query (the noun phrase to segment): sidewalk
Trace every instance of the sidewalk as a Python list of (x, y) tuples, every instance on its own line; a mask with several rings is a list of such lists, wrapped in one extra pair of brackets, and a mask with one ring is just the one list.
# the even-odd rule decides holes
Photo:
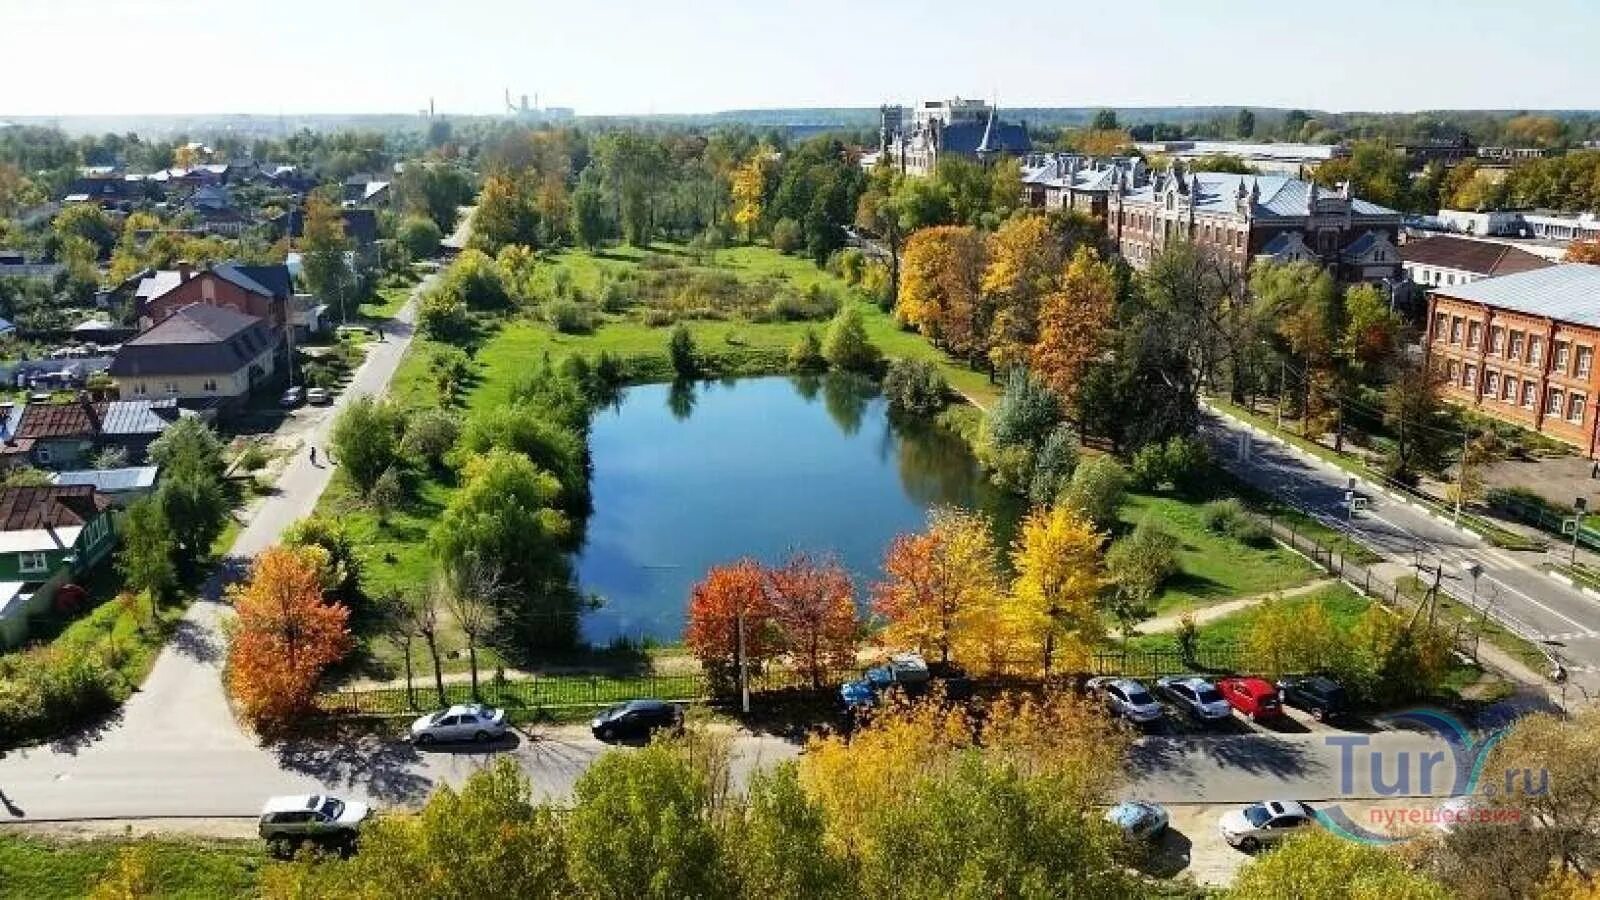
[(1186, 616), (1199, 626), (1258, 605), (1268, 600), (1301, 596), (1338, 583), (1338, 578), (1324, 578), (1297, 587), (1240, 598), (1202, 607), (1190, 609), (1151, 618), (1139, 623), (1135, 627), (1136, 632), (1142, 634), (1156, 634), (1176, 631)]

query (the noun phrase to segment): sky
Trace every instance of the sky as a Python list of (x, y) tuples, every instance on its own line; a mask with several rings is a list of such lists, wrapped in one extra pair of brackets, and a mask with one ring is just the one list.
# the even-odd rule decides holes
[(1005, 0), (812, 0), (803, 3), (774, 0), (266, 0), (0, 0), (0, 115), (374, 113), (413, 113), (432, 100), (442, 113), (487, 114), (502, 111), (505, 90), (589, 114), (687, 113), (742, 108), (865, 106), (955, 95), (994, 98), (1003, 106), (1257, 105), (1342, 111), (1450, 108), (1595, 108), (1592, 37), (1600, 32), (1600, 1), (1586, 0), (1351, 0), (1311, 5), (1259, 0)]

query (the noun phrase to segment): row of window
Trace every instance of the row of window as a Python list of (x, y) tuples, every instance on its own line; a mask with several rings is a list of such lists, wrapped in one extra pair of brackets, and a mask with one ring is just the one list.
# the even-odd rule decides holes
[[(1445, 285), (1452, 286), (1458, 283), (1456, 274), (1436, 269), (1423, 269), (1415, 270), (1416, 279), (1419, 283), (1436, 286)], [(1476, 279), (1469, 274), (1463, 273), (1460, 277), (1460, 284), (1470, 283)]]
[[(1491, 354), (1536, 365), (1542, 361), (1543, 338), (1515, 329), (1508, 330), (1497, 325), (1489, 328), (1487, 352)], [(1457, 344), (1464, 344), (1469, 349), (1478, 349), (1483, 339), (1483, 327), (1481, 322), (1464, 320), (1460, 317), (1437, 312), (1435, 319), (1434, 340)], [(1552, 372), (1586, 378), (1591, 373), (1594, 351), (1592, 345), (1575, 345), (1565, 340), (1555, 340), (1553, 344)]]
[[(179, 385), (175, 382), (168, 381), (161, 384), (160, 395), (175, 396), (179, 394)], [(132, 392), (134, 397), (144, 397), (149, 395), (149, 385), (145, 382), (137, 382), (132, 385)], [(206, 378), (202, 384), (202, 390), (207, 393), (216, 393), (218, 389), (218, 381), (214, 378)]]
[[(1536, 403), (1538, 386), (1536, 381), (1490, 370), (1485, 372), (1481, 395), (1483, 399), (1504, 403), (1532, 410)], [(1547, 391), (1545, 408), (1542, 415), (1546, 418), (1564, 419), (1575, 424), (1582, 424), (1586, 413), (1586, 394), (1575, 391), (1569, 391), (1557, 386), (1549, 386)], [(1479, 396), (1477, 379), (1478, 370), (1476, 365), (1469, 363), (1463, 365), (1452, 359), (1448, 364), (1447, 374), (1451, 383), (1459, 386), (1475, 396)]]

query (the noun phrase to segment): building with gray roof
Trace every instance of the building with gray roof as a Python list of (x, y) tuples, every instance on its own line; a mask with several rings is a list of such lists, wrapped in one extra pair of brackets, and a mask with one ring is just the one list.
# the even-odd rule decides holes
[(1144, 269), (1171, 244), (1189, 243), (1243, 273), (1257, 261), (1308, 262), (1325, 267), (1343, 282), (1396, 282), (1402, 261), (1397, 245), (1401, 214), (1352, 195), (1348, 184), (1326, 189), (1314, 182), (1281, 175), (1247, 175), (1211, 172), (1187, 172), (1175, 162), (1168, 171), (1158, 173), (1140, 185), (1126, 178), (1111, 194), (1107, 220), (1108, 232), (1122, 256), (1136, 268)]
[(902, 107), (882, 106), (879, 158), (889, 160), (905, 174), (924, 176), (934, 172), (942, 155), (981, 161), (1025, 155), (1033, 149), (1024, 123), (1011, 123), (1000, 119), (997, 108), (983, 101), (953, 98), (945, 101), (925, 101), (914, 109), (913, 122), (905, 123)]

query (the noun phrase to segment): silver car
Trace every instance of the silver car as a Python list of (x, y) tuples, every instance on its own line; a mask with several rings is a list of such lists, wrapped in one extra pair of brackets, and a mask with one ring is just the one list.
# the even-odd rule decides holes
[(412, 741), (419, 745), (425, 746), (438, 742), (465, 741), (486, 742), (504, 737), (508, 728), (504, 711), (480, 704), (453, 705), (447, 709), (420, 717), (411, 724), (410, 733)]
[(1091, 687), (1103, 694), (1108, 709), (1112, 714), (1137, 724), (1149, 724), (1162, 719), (1164, 709), (1140, 681), (1126, 678), (1092, 680)]
[(355, 837), (373, 811), (366, 803), (348, 802), (330, 795), (289, 795), (269, 798), (263, 808), (258, 821), (258, 831), (261, 837), (271, 842), (296, 842), (302, 839), (350, 839)]
[(1210, 724), (1232, 719), (1232, 708), (1214, 685), (1205, 679), (1197, 677), (1165, 677), (1157, 680), (1157, 690), (1169, 699), (1186, 714), (1202, 724)]
[(1229, 845), (1248, 852), (1299, 833), (1314, 823), (1314, 814), (1309, 806), (1297, 801), (1267, 801), (1224, 813), (1219, 823), (1219, 831)]

